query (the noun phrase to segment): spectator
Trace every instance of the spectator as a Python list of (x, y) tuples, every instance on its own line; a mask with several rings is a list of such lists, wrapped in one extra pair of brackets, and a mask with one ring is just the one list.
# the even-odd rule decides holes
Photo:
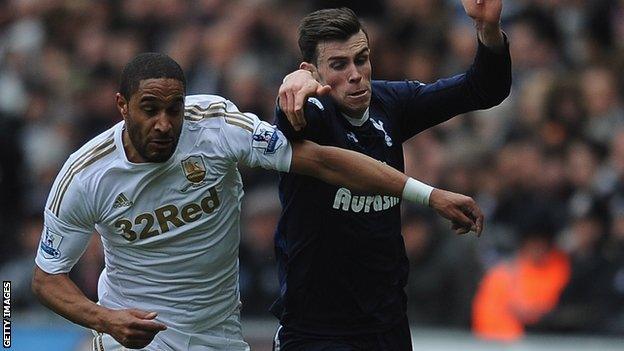
[(570, 278), (570, 265), (568, 256), (553, 245), (554, 229), (544, 221), (537, 221), (521, 231), (521, 243), (515, 256), (509, 260), (499, 263), (487, 271), (479, 287), (473, 303), (472, 325), (473, 331), (478, 337), (491, 340), (510, 341), (518, 340), (524, 336), (526, 326), (538, 323), (545, 315), (556, 307), (562, 291)]

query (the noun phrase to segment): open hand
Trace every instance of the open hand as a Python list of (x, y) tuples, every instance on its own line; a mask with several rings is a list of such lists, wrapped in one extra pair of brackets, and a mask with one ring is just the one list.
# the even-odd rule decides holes
[(326, 94), (332, 89), (329, 85), (323, 85), (313, 78), (311, 72), (301, 69), (288, 74), (285, 78), (279, 89), (279, 107), (284, 112), (294, 129), (298, 131), (304, 128), (306, 124), (303, 111), (307, 98), (311, 96), (318, 96)]

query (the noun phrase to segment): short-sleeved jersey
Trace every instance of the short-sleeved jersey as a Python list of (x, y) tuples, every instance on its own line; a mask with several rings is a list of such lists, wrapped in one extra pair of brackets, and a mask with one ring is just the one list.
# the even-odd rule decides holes
[[(354, 192), (347, 188), (335, 186), (310, 177), (292, 174), (280, 174), (280, 193), (283, 209), (276, 233), (275, 239), (281, 286), (281, 294), (271, 309), (284, 325), (310, 335), (343, 335), (387, 331), (406, 317), (406, 297), (404, 292), (408, 271), (408, 262), (401, 233), (399, 198)], [(499, 103), (508, 95), (511, 82), (509, 53), (497, 54), (480, 44), (475, 62), (466, 73), (430, 84), (413, 81), (373, 81), (371, 100), (367, 118), (360, 126), (352, 124), (339, 112), (335, 103), (330, 97), (309, 98), (305, 107), (306, 127), (300, 132), (295, 132), (282, 112), (277, 109), (277, 125), (291, 139), (305, 138), (323, 145), (335, 146), (360, 152), (383, 162), (399, 170), (404, 171), (402, 143), (417, 133), (463, 112), (490, 107)]]
[(158, 313), (160, 321), (178, 330), (196, 333), (219, 323), (239, 307), (238, 276), (239, 217), (243, 187), (236, 163), (288, 172), (292, 156), (291, 147), (284, 135), (273, 126), (248, 113), (242, 113), (229, 101), (213, 95), (186, 96), (184, 121), (176, 150), (170, 159), (161, 163), (133, 163), (127, 160), (122, 141), (123, 121), (93, 139), (69, 157), (54, 183), (45, 208), (45, 223), (36, 263), (45, 272), (52, 274), (69, 272), (83, 252), (94, 230), (101, 235), (105, 256), (105, 268), (100, 277), (98, 292), (100, 305), (112, 308), (137, 308)]

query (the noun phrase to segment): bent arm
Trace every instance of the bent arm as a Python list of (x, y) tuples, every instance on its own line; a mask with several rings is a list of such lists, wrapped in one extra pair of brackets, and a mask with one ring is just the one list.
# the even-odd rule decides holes
[(69, 277), (67, 273), (51, 274), (47, 273), (37, 266), (33, 275), (32, 290), (42, 303), (55, 312), (76, 324), (110, 335), (121, 344), (128, 348), (142, 348), (150, 344), (156, 334), (161, 331), (168, 329), (165, 325), (154, 320), (157, 315), (155, 312), (148, 312), (135, 309), (112, 310), (97, 304), (88, 299)]
[(67, 273), (55, 274), (48, 274), (36, 265), (32, 282), (32, 290), (42, 303), (49, 308), (60, 315), (73, 322), (80, 325), (97, 331), (102, 332), (104, 323), (103, 316), (108, 309), (98, 305), (87, 298), (84, 294), (69, 277)]

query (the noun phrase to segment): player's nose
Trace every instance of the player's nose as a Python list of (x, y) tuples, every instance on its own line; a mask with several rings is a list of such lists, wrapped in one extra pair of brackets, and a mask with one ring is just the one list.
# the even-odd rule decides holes
[(349, 74), (348, 79), (349, 83), (359, 83), (362, 79), (363, 76), (362, 75), (355, 65), (352, 65)]
[(158, 132), (165, 133), (169, 132), (172, 128), (172, 125), (166, 113), (163, 112), (157, 116), (157, 118), (155, 122), (154, 129), (158, 131)]

